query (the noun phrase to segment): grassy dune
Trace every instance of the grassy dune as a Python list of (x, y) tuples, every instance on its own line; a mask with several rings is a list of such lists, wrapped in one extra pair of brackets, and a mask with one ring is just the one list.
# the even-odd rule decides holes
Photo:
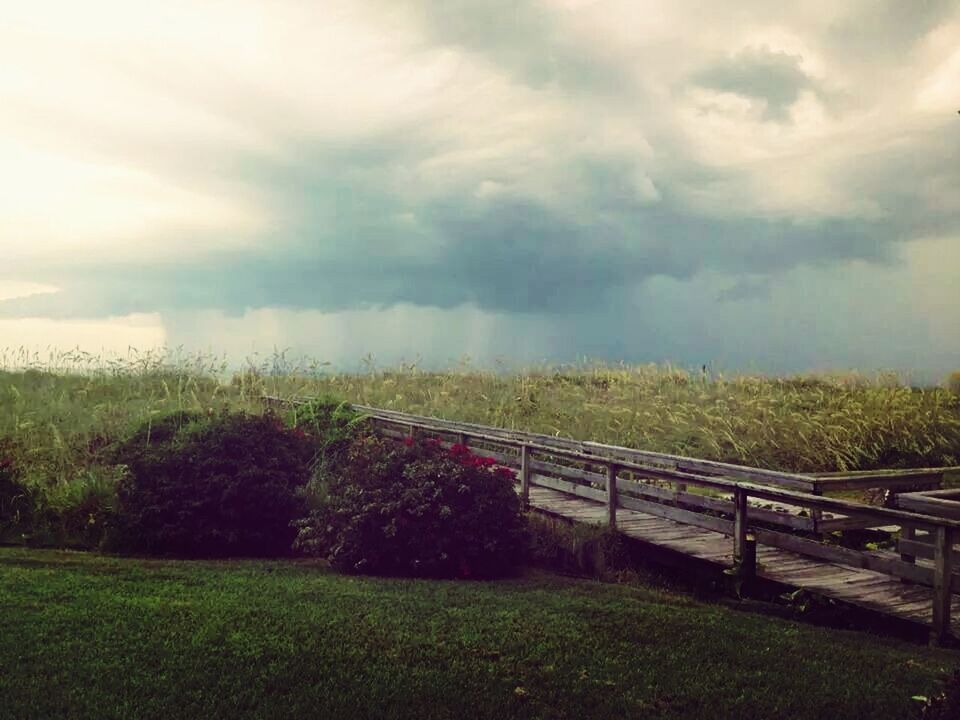
[(771, 378), (744, 376), (709, 378), (658, 366), (581, 368), (505, 375), (477, 372), (444, 373), (396, 372), (304, 378), (263, 378), (263, 386), (283, 392), (328, 393), (364, 404), (462, 420), (769, 468), (807, 472), (959, 464), (960, 460), (960, 397), (944, 388), (912, 388), (900, 384), (893, 376), (864, 377), (857, 375)]
[(67, 480), (88, 467), (97, 447), (150, 417), (179, 408), (214, 412), (223, 407), (258, 409), (261, 393), (314, 395), (329, 394), (354, 402), (418, 413), (778, 469), (806, 472), (960, 464), (960, 395), (943, 387), (912, 388), (890, 375), (868, 377), (857, 374), (771, 378), (754, 376), (708, 377), (660, 366), (589, 366), (502, 373), (462, 369), (446, 372), (422, 372), (413, 367), (356, 374), (326, 373), (322, 367), (290, 364), (280, 357), (231, 376), (217, 359), (201, 356), (177, 359), (152, 354), (110, 362), (93, 356), (73, 355), (42, 360), (0, 355), (0, 365), (33, 365), (26, 370), (0, 371), (0, 437), (49, 480)]
[(121, 559), (76, 553), (4, 549), (0, 556), (0, 718), (267, 718), (290, 717), (385, 718), (773, 718), (907, 718), (913, 716), (913, 695), (931, 692), (941, 671), (954, 667), (957, 654), (858, 633), (827, 629), (745, 613), (656, 590), (567, 579), (536, 573), (513, 580), (485, 583), (418, 581), (343, 577), (308, 563), (248, 561), (192, 562)]
[(213, 413), (222, 408), (261, 410), (261, 394), (331, 395), (356, 402), (438, 416), (770, 468), (805, 472), (960, 464), (960, 394), (944, 387), (912, 388), (890, 375), (866, 377), (857, 374), (771, 378), (751, 376), (709, 377), (668, 367), (588, 366), (499, 373), (461, 368), (447, 372), (423, 372), (414, 367), (349, 374), (332, 373), (322, 366), (288, 363), (282, 355), (239, 373), (228, 373), (222, 361), (204, 356), (173, 358), (160, 354), (132, 355), (121, 362), (78, 353), (42, 358), (0, 353), (0, 365), (19, 369), (0, 371), (0, 456), (12, 458), (30, 484), (41, 489), (44, 502), (55, 514), (66, 509), (110, 505), (119, 468), (101, 463), (99, 449), (148, 419), (181, 408)]

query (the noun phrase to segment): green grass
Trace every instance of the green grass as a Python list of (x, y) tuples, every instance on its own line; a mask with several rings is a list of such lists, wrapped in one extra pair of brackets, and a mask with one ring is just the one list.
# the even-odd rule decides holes
[(5, 718), (366, 718), (616, 718), (898, 718), (912, 717), (912, 696), (933, 690), (939, 673), (958, 664), (954, 653), (858, 633), (820, 628), (701, 603), (649, 588), (598, 584), (537, 573), (517, 579), (491, 583), (408, 581), (337, 576), (311, 563), (255, 561), (197, 562), (121, 559), (77, 553), (0, 548), (0, 717)]

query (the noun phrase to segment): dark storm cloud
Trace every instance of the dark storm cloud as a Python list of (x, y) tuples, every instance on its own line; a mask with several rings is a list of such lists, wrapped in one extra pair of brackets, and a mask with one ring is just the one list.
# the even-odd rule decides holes
[[(802, 263), (832, 263), (845, 257), (884, 261), (889, 247), (877, 234), (884, 230), (845, 220), (801, 225), (788, 221), (711, 219), (693, 216), (680, 207), (624, 205), (600, 220), (567, 216), (530, 201), (453, 197), (416, 208), (420, 229), (401, 232), (387, 220), (396, 209), (394, 199), (371, 188), (362, 193), (345, 190), (350, 202), (335, 203), (336, 190), (324, 184), (317, 206), (300, 207), (300, 225), (293, 224), (268, 250), (222, 253), (201, 264), (147, 264), (125, 268), (121, 274), (110, 267), (85, 273), (83, 277), (48, 278), (63, 285), (65, 292), (0, 302), (0, 313), (16, 316), (100, 316), (173, 309), (217, 307), (233, 313), (264, 306), (336, 310), (407, 303), (448, 308), (470, 302), (485, 310), (525, 313), (556, 313), (605, 307), (612, 293), (660, 275), (684, 279), (705, 268), (754, 273), (782, 271)], [(425, 236), (442, 239), (439, 251), (431, 254), (406, 253), (423, 246)]]
[[(36, 280), (62, 286), (63, 293), (0, 301), (0, 314), (11, 316), (102, 316), (162, 310), (216, 307), (232, 313), (263, 306), (336, 310), (407, 303), (448, 308), (469, 302), (489, 311), (556, 313), (605, 307), (613, 293), (658, 275), (686, 279), (705, 269), (744, 274), (775, 274), (803, 264), (830, 265), (846, 259), (893, 262), (896, 244), (915, 234), (960, 228), (956, 212), (934, 212), (917, 201), (918, 188), (910, 183), (874, 188), (878, 177), (893, 177), (909, 171), (956, 184), (957, 175), (939, 154), (907, 147), (892, 155), (868, 159), (868, 177), (857, 179), (885, 205), (890, 214), (873, 221), (839, 217), (815, 219), (707, 216), (684, 205), (666, 189), (662, 200), (650, 205), (630, 189), (634, 166), (628, 160), (574, 157), (569, 172), (587, 180), (580, 195), (568, 209), (509, 195), (482, 198), (465, 192), (413, 201), (398, 192), (394, 180), (425, 149), (412, 138), (404, 143), (393, 137), (348, 148), (327, 148), (305, 142), (284, 164), (253, 160), (235, 166), (271, 200), (285, 221), (255, 248), (212, 254), (202, 263), (149, 263), (92, 269), (78, 276), (66, 265), (36, 274)], [(417, 220), (409, 227), (396, 219), (405, 212)]]
[(760, 277), (748, 276), (742, 278), (729, 287), (725, 288), (718, 293), (717, 298), (718, 302), (734, 302), (744, 300), (749, 300), (769, 298), (772, 287), (770, 277)]
[(758, 47), (744, 50), (701, 71), (694, 78), (697, 83), (704, 87), (740, 95), (765, 102), (765, 118), (781, 122), (789, 116), (789, 109), (799, 98), (802, 91), (815, 88), (815, 84), (802, 68), (802, 57), (782, 52), (775, 52), (766, 47)]
[[(770, 289), (777, 275), (801, 266), (832, 266), (847, 260), (895, 263), (899, 244), (920, 236), (958, 232), (959, 164), (956, 126), (919, 127), (913, 136), (884, 138), (829, 174), (843, 177), (842, 191), (873, 204), (873, 213), (793, 209), (770, 212), (738, 207), (734, 191), (707, 209), (692, 202), (681, 186), (703, 190), (738, 182), (759, 192), (802, 171), (783, 160), (752, 187), (750, 163), (709, 165), (695, 157), (682, 134), (662, 133), (648, 158), (619, 146), (597, 149), (577, 144), (589, 131), (576, 125), (545, 138), (526, 155), (507, 156), (492, 167), (492, 177), (509, 176), (518, 168), (571, 182), (540, 193), (506, 184), (492, 195), (477, 192), (485, 174), (471, 167), (452, 170), (449, 182), (424, 181), (419, 169), (448, 149), (450, 129), (459, 119), (441, 108), (359, 140), (324, 136), (283, 124), (275, 139), (282, 152), (268, 156), (231, 148), (214, 152), (200, 143), (142, 148), (138, 136), (125, 137), (119, 153), (151, 172), (175, 171), (185, 177), (242, 185), (270, 208), (273, 222), (249, 247), (227, 251), (210, 250), (199, 259), (179, 263), (148, 258), (77, 269), (71, 259), (57, 258), (31, 269), (29, 280), (59, 285), (63, 292), (0, 302), (0, 316), (98, 317), (137, 312), (215, 308), (234, 314), (261, 307), (305, 308), (332, 311), (405, 303), (446, 308), (467, 304), (502, 313), (604, 313), (617, 306), (625, 293), (655, 277), (689, 279), (706, 270), (746, 277), (718, 294), (724, 300), (745, 299)], [(615, 65), (574, 38), (546, 6), (533, 2), (411, 2), (404, 3), (421, 19), (429, 46), (462, 48), (503, 70), (518, 87), (556, 92), (556, 104), (530, 107), (529, 114), (594, 119), (598, 127), (607, 115), (624, 111), (617, 94), (633, 92), (628, 64)], [(759, 46), (701, 64), (696, 83), (764, 102), (768, 118), (782, 120), (805, 89), (823, 93), (804, 71), (800, 56)], [(910, 45), (934, 23), (946, 4), (928, 3), (913, 17), (886, 3), (880, 18), (862, 16), (861, 35)], [(271, 109), (251, 104), (246, 90), (230, 96), (231, 78), (224, 79), (225, 106), (210, 99), (203, 111), (234, 116), (247, 113), (253, 127), (269, 127)], [(638, 108), (623, 124), (640, 128), (659, 108)], [(464, 128), (464, 145), (483, 159), (499, 149), (473, 145), (472, 128)], [(647, 163), (658, 169), (655, 192), (638, 192), (638, 177), (649, 181)], [(486, 122), (493, 126), (510, 107), (490, 107)], [(107, 154), (118, 149), (113, 135), (96, 143)], [(197, 244), (217, 246), (198, 232)], [(161, 247), (167, 237), (149, 239)]]

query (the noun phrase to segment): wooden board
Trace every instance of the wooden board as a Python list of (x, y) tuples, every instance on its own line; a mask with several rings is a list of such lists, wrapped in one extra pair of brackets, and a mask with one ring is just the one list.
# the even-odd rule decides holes
[[(887, 574), (869, 569), (852, 567), (781, 548), (764, 545), (757, 545), (758, 576), (795, 589), (804, 589), (831, 599), (929, 627), (932, 615), (932, 588), (902, 581)], [(732, 539), (730, 535), (621, 507), (618, 511), (618, 530), (631, 538), (676, 552), (719, 567), (729, 567), (732, 563)], [(586, 517), (603, 522), (606, 508), (602, 503), (585, 498), (575, 497), (542, 486), (531, 488), (530, 500), (532, 508), (575, 519)]]

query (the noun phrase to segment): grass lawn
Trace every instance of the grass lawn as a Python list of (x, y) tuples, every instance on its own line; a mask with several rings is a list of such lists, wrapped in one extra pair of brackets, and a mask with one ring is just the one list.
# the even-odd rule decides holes
[(741, 612), (653, 589), (600, 584), (533, 572), (520, 579), (489, 583), (412, 581), (339, 576), (312, 563), (255, 561), (195, 562), (125, 559), (78, 553), (1, 548), (0, 553), (0, 718), (426, 718), (597, 717), (692, 718), (911, 718), (914, 708), (909, 696), (933, 690), (939, 672), (958, 665), (958, 654), (866, 634), (827, 629)]

